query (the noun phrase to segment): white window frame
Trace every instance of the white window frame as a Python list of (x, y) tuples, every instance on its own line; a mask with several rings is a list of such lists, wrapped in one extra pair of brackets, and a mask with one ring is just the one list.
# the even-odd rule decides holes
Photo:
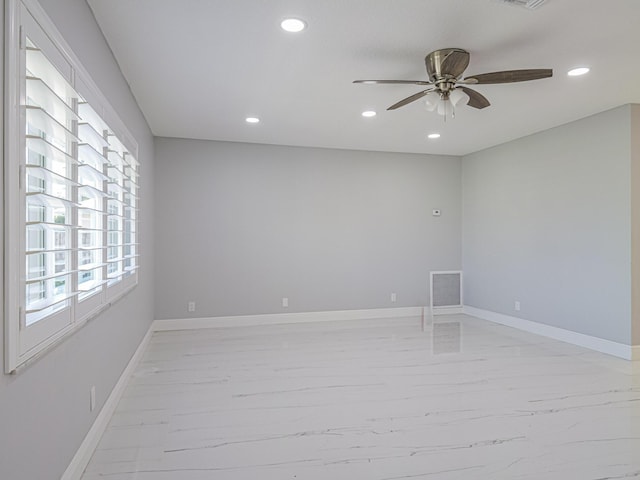
[[(96, 85), (48, 16), (36, 0), (5, 0), (5, 76), (4, 157), (4, 229), (5, 286), (4, 319), (5, 343), (5, 373), (12, 373), (43, 354), (133, 289), (138, 283), (139, 253), (139, 171), (137, 143)], [(26, 75), (25, 50), (27, 37), (34, 41), (72, 89), (87, 103), (97, 119), (107, 127), (101, 134), (109, 145), (103, 152), (106, 158), (112, 154), (125, 162), (120, 164), (131, 180), (127, 185), (135, 195), (122, 193), (121, 198), (112, 201), (121, 205), (112, 209), (106, 195), (119, 188), (114, 182), (125, 184), (127, 180), (103, 180), (105, 198), (102, 202), (101, 225), (101, 239), (102, 284), (96, 286), (91, 295), (73, 296), (60, 311), (50, 314), (28, 326), (26, 320), (27, 251), (26, 246), (27, 163), (26, 130)], [(78, 247), (79, 225), (78, 212), (80, 208), (77, 202), (71, 209), (71, 224), (69, 236), (72, 237), (68, 262), (72, 263), (69, 275), (72, 285), (77, 287), (81, 273), (78, 269), (82, 250)], [(119, 268), (115, 277), (107, 282), (107, 253), (108, 225), (118, 225), (119, 233), (114, 236), (120, 239)], [(73, 148), (74, 161), (79, 162), (78, 151), (79, 141)], [(125, 243), (125, 222), (129, 231), (129, 243)], [(135, 254), (123, 259), (126, 247)], [(107, 161), (103, 167), (105, 175), (109, 169)], [(109, 222), (108, 218), (118, 216), (118, 221)], [(50, 264), (52, 255), (56, 261), (57, 252), (48, 256)], [(74, 194), (76, 201), (79, 196), (76, 189)], [(125, 272), (125, 264), (131, 267)], [(125, 205), (125, 196), (130, 205)], [(75, 124), (76, 134), (79, 127)]]

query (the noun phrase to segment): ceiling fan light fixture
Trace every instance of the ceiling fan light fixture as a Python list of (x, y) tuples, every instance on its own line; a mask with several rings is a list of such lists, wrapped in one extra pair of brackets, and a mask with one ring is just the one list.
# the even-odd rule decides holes
[(287, 18), (283, 20), (280, 24), (281, 28), (287, 32), (296, 33), (303, 31), (307, 25), (303, 20), (296, 18)]
[(441, 137), (442, 136), (438, 133), (432, 133), (428, 135), (429, 140), (430, 139), (437, 139)]
[(447, 115), (453, 118), (455, 117), (455, 107), (464, 99), (469, 97), (465, 93), (456, 89), (454, 89), (449, 91), (443, 92), (436, 90), (428, 93), (425, 97), (424, 102), (425, 108), (429, 111), (435, 111), (446, 119)]
[(446, 118), (449, 113), (453, 114), (453, 105), (451, 101), (447, 98), (445, 99), (441, 99), (437, 106), (437, 113), (442, 116)]
[(248, 117), (245, 119), (246, 123), (252, 124), (256, 124), (260, 122), (260, 119), (256, 117)]
[(434, 91), (435, 92), (431, 92), (425, 96), (425, 108), (429, 111), (434, 111), (437, 107), (440, 101), (440, 94)]
[(449, 99), (450, 99), (453, 106), (457, 106), (463, 99), (467, 98), (467, 95), (462, 91), (458, 89), (455, 89), (450, 92)]
[(591, 70), (587, 67), (579, 67), (571, 70), (569, 70), (567, 74), (570, 76), (580, 76), (585, 74), (589, 72)]
[(366, 111), (363, 111), (361, 115), (366, 118), (369, 118), (374, 117), (378, 114), (374, 111), (370, 110)]

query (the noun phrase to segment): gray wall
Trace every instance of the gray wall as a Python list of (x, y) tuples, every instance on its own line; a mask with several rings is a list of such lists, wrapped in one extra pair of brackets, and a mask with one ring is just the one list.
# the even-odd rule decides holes
[[(461, 268), (460, 221), (460, 159), (456, 157), (397, 154), (160, 138), (156, 140), (156, 260), (156, 315), (157, 319), (287, 312), (320, 311), (423, 305), (427, 303), (428, 271)], [(187, 301), (196, 301), (197, 312), (187, 313)], [(433, 208), (442, 209), (442, 217), (432, 217)], [(289, 309), (281, 306), (282, 297), (289, 297)], [(397, 292), (397, 304), (390, 303), (390, 293)]]
[(631, 187), (631, 204), (632, 216), (631, 220), (632, 228), (632, 341), (633, 345), (640, 346), (640, 105), (631, 105), (631, 173), (630, 177)]
[[(0, 478), (4, 480), (50, 480), (59, 478), (68, 465), (118, 378), (147, 330), (153, 317), (153, 169), (153, 138), (84, 0), (39, 0), (43, 6), (139, 143), (139, 158), (141, 162), (142, 248), (140, 283), (131, 294), (88, 324), (58, 347), (16, 375), (0, 375)], [(98, 407), (89, 413), (89, 390), (91, 385), (96, 385)], [(0, 328), (0, 357), (4, 345)]]
[[(625, 106), (467, 156), (463, 160), (463, 262), (465, 274), (465, 303), (475, 307), (522, 318), (626, 344), (631, 344), (631, 202), (630, 183), (631, 135), (630, 106)], [(521, 301), (521, 312), (514, 311), (515, 300)]]

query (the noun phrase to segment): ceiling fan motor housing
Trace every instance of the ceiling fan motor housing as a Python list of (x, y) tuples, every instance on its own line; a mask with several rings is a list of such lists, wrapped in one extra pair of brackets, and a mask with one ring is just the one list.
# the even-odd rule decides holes
[(425, 64), (428, 76), (431, 82), (436, 83), (443, 80), (456, 80), (461, 76), (468, 65), (470, 56), (466, 50), (458, 48), (447, 48), (433, 51), (425, 57)]

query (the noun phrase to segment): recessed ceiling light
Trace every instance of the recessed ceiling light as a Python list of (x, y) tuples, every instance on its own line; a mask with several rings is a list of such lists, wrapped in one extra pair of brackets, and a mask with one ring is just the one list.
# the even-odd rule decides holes
[(245, 120), (246, 122), (251, 124), (255, 124), (260, 122), (260, 119), (256, 117), (247, 117)]
[(376, 116), (378, 114), (374, 111), (364, 111), (363, 113), (362, 111), (362, 116), (367, 118)]
[(295, 18), (287, 18), (282, 21), (280, 25), (282, 29), (288, 32), (296, 33), (301, 31), (306, 28), (306, 23), (302, 20)]
[(441, 135), (438, 133), (432, 133), (428, 135), (429, 140), (430, 139), (436, 139), (440, 138)]
[(578, 67), (580, 68), (575, 68), (569, 71), (568, 70), (568, 75), (571, 76), (578, 76), (583, 75), (589, 72), (590, 70), (589, 68), (585, 67)]

